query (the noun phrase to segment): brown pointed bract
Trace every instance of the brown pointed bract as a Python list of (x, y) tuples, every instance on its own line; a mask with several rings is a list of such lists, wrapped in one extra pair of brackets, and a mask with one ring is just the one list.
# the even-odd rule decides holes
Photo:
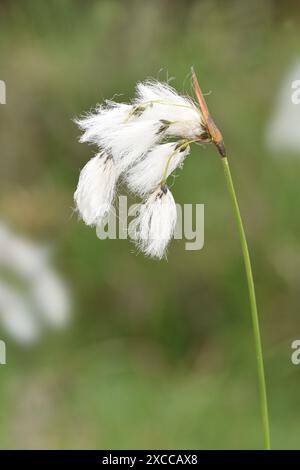
[(211, 140), (216, 146), (218, 150), (222, 157), (226, 157), (226, 152), (224, 143), (222, 135), (220, 131), (213, 120), (210, 114), (204, 97), (201, 89), (195, 72), (192, 67), (192, 75), (193, 85), (200, 108), (201, 112), (203, 116), (204, 124), (211, 139)]

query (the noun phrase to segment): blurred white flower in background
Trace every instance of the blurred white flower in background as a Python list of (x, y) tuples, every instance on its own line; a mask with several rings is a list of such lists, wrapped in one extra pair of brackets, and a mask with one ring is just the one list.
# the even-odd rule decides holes
[(7, 284), (1, 281), (0, 284), (0, 321), (3, 328), (8, 334), (18, 341), (27, 343), (32, 342), (38, 339), (40, 332), (40, 328), (36, 321), (35, 317), (32, 314), (31, 306), (28, 302), (28, 300), (13, 288)]
[(300, 147), (300, 104), (294, 99), (299, 92), (295, 87), (300, 79), (300, 63), (298, 60), (291, 68), (284, 79), (280, 90), (276, 100), (275, 110), (271, 119), (267, 126), (266, 137), (266, 144), (271, 151), (278, 152), (291, 152), (299, 153)]
[(54, 328), (63, 328), (67, 323), (70, 316), (70, 296), (64, 281), (51, 266), (51, 257), (50, 250), (43, 246), (26, 239), (16, 234), (5, 224), (1, 223), (0, 228), (0, 327), (6, 333), (19, 342), (26, 343), (31, 343), (39, 339), (47, 327)]

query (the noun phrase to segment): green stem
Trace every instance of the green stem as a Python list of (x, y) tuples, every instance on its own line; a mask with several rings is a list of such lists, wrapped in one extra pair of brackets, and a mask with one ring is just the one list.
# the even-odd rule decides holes
[(260, 331), (254, 283), (247, 241), (236, 195), (230, 170), (229, 164), (227, 158), (222, 158), (223, 166), (228, 188), (231, 196), (234, 212), (238, 226), (240, 238), (244, 260), (249, 292), (254, 338), (255, 343), (257, 367), (259, 388), (264, 439), (264, 448), (268, 450), (270, 449), (270, 436), (268, 412), (268, 408), (264, 367), (262, 348)]

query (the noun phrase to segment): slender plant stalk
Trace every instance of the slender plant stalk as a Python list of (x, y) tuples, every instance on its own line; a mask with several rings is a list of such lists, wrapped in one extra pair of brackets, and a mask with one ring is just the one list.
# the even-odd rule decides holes
[(233, 205), (234, 212), (238, 226), (244, 261), (247, 278), (249, 293), (253, 329), (255, 345), (259, 388), (262, 420), (264, 437), (264, 448), (269, 451), (270, 447), (270, 433), (269, 426), (268, 407), (265, 378), (263, 357), (260, 331), (254, 283), (250, 258), (246, 236), (234, 187), (229, 165), (227, 158), (223, 156), (222, 161), (227, 184)]

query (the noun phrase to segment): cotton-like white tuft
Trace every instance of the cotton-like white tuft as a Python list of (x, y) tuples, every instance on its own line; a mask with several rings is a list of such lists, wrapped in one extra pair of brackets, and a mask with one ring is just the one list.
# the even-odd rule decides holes
[(79, 142), (87, 142), (97, 144), (101, 149), (106, 151), (112, 155), (116, 165), (118, 175), (119, 175), (142, 156), (165, 135), (168, 127), (168, 123), (156, 116), (154, 119), (141, 120), (137, 114), (133, 112), (135, 108), (131, 105), (107, 101), (105, 106), (99, 106), (94, 114), (90, 114), (75, 121), (83, 132)]
[(131, 191), (142, 196), (143, 196), (152, 191), (158, 186), (164, 177), (167, 178), (176, 168), (181, 166), (185, 158), (189, 152), (189, 147), (176, 142), (172, 142), (155, 146), (145, 157), (130, 169), (126, 175), (126, 181), (128, 186)]
[(84, 222), (88, 225), (97, 225), (109, 212), (113, 201), (116, 182), (116, 168), (112, 157), (107, 152), (101, 152), (94, 157), (85, 165), (80, 174), (78, 185), (74, 197), (77, 209)]
[(110, 152), (111, 152), (116, 165), (118, 176), (141, 158), (157, 143), (162, 139), (168, 126), (167, 124), (160, 121), (147, 120), (147, 121), (140, 120), (125, 122), (117, 128), (112, 128), (102, 135), (99, 140), (102, 148)]
[(154, 191), (140, 208), (139, 213), (134, 222), (133, 227), (139, 248), (147, 255), (161, 259), (165, 255), (168, 244), (172, 237), (175, 229), (177, 218), (177, 211), (174, 199), (170, 191), (166, 185), (161, 185), (155, 192)]
[(135, 105), (135, 114), (140, 115), (140, 119), (159, 119), (171, 122), (166, 131), (166, 135), (171, 136), (192, 139), (198, 138), (206, 132), (202, 123), (202, 117), (200, 112), (191, 99), (180, 95), (171, 87), (167, 84), (156, 81), (147, 81), (137, 85), (137, 98), (134, 103)]
[(99, 145), (103, 136), (108, 132), (115, 130), (127, 120), (133, 107), (127, 104), (110, 101), (106, 101), (106, 106), (97, 106), (95, 113), (90, 113), (85, 116), (74, 120), (80, 129), (84, 131), (80, 138), (80, 142), (94, 143)]
[[(78, 211), (87, 225), (97, 225), (104, 221), (110, 211), (117, 179), (122, 177), (132, 192), (148, 199), (141, 207), (135, 220), (131, 225), (139, 246), (147, 255), (162, 258), (175, 229), (177, 214), (176, 204), (170, 191), (164, 183), (170, 174), (182, 164), (189, 151), (188, 144), (194, 141), (211, 141), (201, 111), (189, 97), (179, 95), (176, 91), (166, 83), (148, 80), (137, 85), (135, 98), (130, 105), (108, 101), (102, 106), (98, 106), (95, 111), (75, 121), (83, 132), (80, 141), (94, 143), (100, 148), (100, 154), (89, 162), (82, 170), (77, 189), (74, 196)], [(172, 137), (182, 142), (165, 142)], [(108, 161), (106, 155), (111, 157)]]
[(168, 84), (154, 80), (145, 80), (147, 81), (138, 83), (136, 88), (137, 98), (136, 102), (152, 102), (159, 101), (168, 102), (173, 104), (192, 108), (196, 109), (192, 101), (187, 97), (178, 94), (176, 90)]

